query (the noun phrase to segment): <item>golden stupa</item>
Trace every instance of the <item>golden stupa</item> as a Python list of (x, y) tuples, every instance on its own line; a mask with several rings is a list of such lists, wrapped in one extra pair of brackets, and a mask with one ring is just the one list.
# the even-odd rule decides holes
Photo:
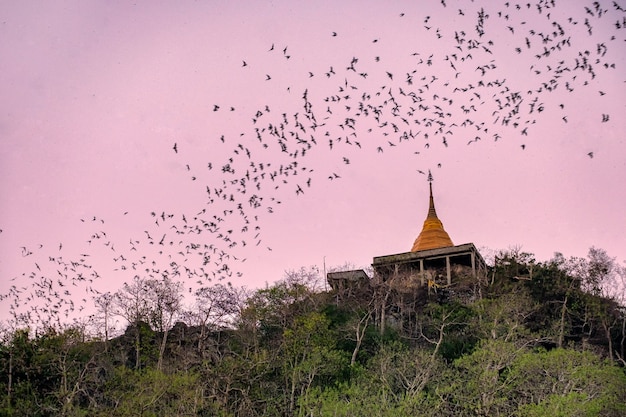
[(429, 210), (421, 232), (415, 241), (411, 250), (411, 252), (416, 252), (425, 250), (441, 248), (454, 246), (448, 234), (444, 229), (442, 222), (438, 219), (435, 208), (432, 190), (432, 176), (429, 175), (430, 193)]

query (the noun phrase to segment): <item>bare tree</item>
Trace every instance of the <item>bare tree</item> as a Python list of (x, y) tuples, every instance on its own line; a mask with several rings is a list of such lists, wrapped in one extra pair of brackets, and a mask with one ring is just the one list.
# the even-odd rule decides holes
[(149, 312), (150, 308), (149, 301), (149, 288), (146, 280), (136, 275), (130, 283), (124, 283), (122, 288), (114, 294), (114, 301), (116, 314), (126, 319), (131, 326), (134, 326), (135, 338), (135, 367), (139, 368), (141, 363), (140, 358), (141, 339), (140, 326), (142, 322), (147, 322), (149, 318)]
[(217, 284), (213, 286), (200, 288), (195, 292), (196, 302), (191, 315), (194, 324), (199, 325), (201, 333), (198, 343), (198, 349), (202, 351), (202, 344), (206, 336), (206, 332), (232, 323), (235, 315), (241, 311), (241, 292), (234, 288), (231, 283), (227, 284)]
[(169, 277), (165, 276), (160, 280), (147, 280), (146, 284), (151, 305), (149, 309), (149, 314), (150, 322), (162, 336), (159, 351), (157, 369), (162, 371), (163, 358), (169, 332), (177, 315), (181, 312), (182, 294), (182, 283), (173, 281)]
[(371, 319), (374, 312), (373, 303), (370, 303), (367, 307), (356, 319), (354, 324), (355, 346), (352, 353), (350, 365), (353, 366), (356, 362), (357, 356), (359, 352), (365, 336), (365, 334)]
[(105, 351), (108, 347), (108, 342), (110, 335), (109, 331), (110, 329), (110, 321), (112, 316), (114, 312), (114, 303), (115, 299), (114, 295), (109, 292), (101, 294), (94, 298), (94, 300), (99, 316), (95, 316), (103, 321), (101, 322), (104, 332), (104, 337)]

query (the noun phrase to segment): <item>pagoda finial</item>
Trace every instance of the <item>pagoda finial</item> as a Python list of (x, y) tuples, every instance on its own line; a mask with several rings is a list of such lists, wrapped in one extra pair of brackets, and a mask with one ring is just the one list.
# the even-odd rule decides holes
[[(428, 174), (428, 176), (427, 181), (429, 182), (430, 194), (430, 206), (434, 212), (434, 202), (433, 198), (432, 187), (433, 177), (431, 172), (429, 169)], [(430, 214), (430, 210), (429, 208), (429, 212)]]

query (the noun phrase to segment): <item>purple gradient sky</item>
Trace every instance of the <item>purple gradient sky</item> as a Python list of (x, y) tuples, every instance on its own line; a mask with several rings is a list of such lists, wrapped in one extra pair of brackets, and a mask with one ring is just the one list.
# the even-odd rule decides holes
[[(77, 260), (83, 252), (102, 277), (94, 285), (101, 290), (116, 290), (135, 273), (118, 270), (113, 258), (129, 253), (129, 240), (143, 240), (146, 230), (159, 237), (170, 230), (156, 225), (150, 211), (173, 213), (175, 225), (203, 209), (219, 214), (225, 207), (206, 204), (205, 186), (218, 187), (224, 177), (218, 170), (239, 142), (253, 150), (252, 160), (286, 163), (286, 156), (257, 145), (252, 117), (267, 105), (271, 110), (263, 119), (280, 123), (282, 113), (303, 113), (301, 96), (306, 88), (317, 113), (330, 115), (325, 130), (343, 136), (339, 106), (331, 116), (323, 99), (347, 79), (359, 87), (353, 96), (380, 91), (381, 85), (410, 89), (403, 80), (407, 68), (415, 68), (415, 52), (436, 57), (433, 66), (421, 66), (415, 80), (434, 74), (443, 81), (474, 83), (481, 77), (475, 66), (495, 62), (494, 74), (525, 93), (549, 78), (548, 66), (564, 59), (572, 63), (579, 50), (588, 50), (595, 61), (597, 44), (605, 41), (608, 51), (601, 61), (615, 63), (616, 69), (597, 68), (597, 78), (587, 80), (581, 74), (572, 93), (562, 85), (550, 94), (528, 95), (524, 106), (538, 95), (546, 110), (531, 117), (537, 122), (514, 128), (493, 123), (493, 107), (480, 106), (472, 116), (493, 124), (479, 142), (466, 144), (477, 135), (473, 127), (455, 131), (444, 147), (439, 137), (389, 147), (387, 138), (372, 120), (361, 122), (364, 148), (328, 148), (322, 129), (315, 132), (321, 145), (300, 162), (313, 170), (311, 185), (296, 197), (295, 189), (305, 178), (263, 191), (275, 212), (258, 211), (261, 238), (243, 237), (250, 243), (231, 252), (245, 263), (232, 259), (233, 284), (257, 287), (282, 277), (285, 270), (311, 265), (334, 266), (349, 262), (359, 267), (370, 265), (373, 256), (409, 251), (427, 213), (428, 185), (418, 170), (433, 170), (436, 209), (455, 245), (473, 241), (486, 254), (516, 245), (546, 261), (558, 250), (568, 256), (585, 256), (591, 245), (603, 248), (621, 261), (626, 257), (626, 142), (625, 29), (616, 29), (614, 23), (626, 16), (607, 1), (600, 2), (609, 12), (601, 19), (584, 14), (591, 1), (558, 1), (550, 21), (538, 18), (535, 11), (494, 6), (492, 2), (416, 2), (230, 2), (115, 2), (91, 1), (43, 2), (6, 2), (0, 5), (0, 186), (3, 195), (0, 205), (0, 294), (12, 285), (31, 286), (30, 273), (55, 275), (55, 265), (48, 265), (49, 256)], [(443, 58), (455, 52), (454, 31), (472, 33), (481, 3), (488, 12), (485, 39), (493, 39), (493, 56), (477, 50), (456, 77)], [(550, 60), (535, 60), (530, 52), (516, 53), (531, 28), (549, 28), (552, 21), (562, 22), (571, 36), (572, 48), (554, 53)], [(104, 231), (114, 247), (86, 243), (94, 232)], [(359, 58), (359, 69), (369, 73), (368, 79), (345, 72), (353, 56)], [(594, 25), (593, 36), (588, 36), (582, 22), (588, 17)], [(456, 93), (453, 99), (470, 103), (471, 92)], [(452, 90), (428, 90), (424, 95), (447, 94)], [(332, 79), (324, 75), (332, 65), (338, 74)], [(197, 238), (219, 245), (210, 234)], [(497, 16), (499, 11), (512, 16), (508, 22)], [(579, 25), (564, 25), (571, 15)], [(502, 136), (496, 143), (490, 136), (497, 131)], [(34, 254), (22, 257), (22, 246)], [(9, 310), (4, 300), (0, 318)], [(387, 79), (386, 70), (395, 74), (394, 81)], [(205, 170), (208, 161), (218, 168)], [(329, 181), (333, 172), (342, 178)]]

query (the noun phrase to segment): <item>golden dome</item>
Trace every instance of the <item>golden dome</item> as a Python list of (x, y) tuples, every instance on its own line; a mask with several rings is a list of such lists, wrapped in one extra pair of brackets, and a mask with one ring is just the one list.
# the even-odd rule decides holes
[(411, 252), (454, 246), (448, 234), (444, 229), (442, 222), (438, 218), (435, 209), (432, 191), (432, 183), (430, 183), (430, 197), (428, 214), (421, 232), (415, 241), (411, 250)]

